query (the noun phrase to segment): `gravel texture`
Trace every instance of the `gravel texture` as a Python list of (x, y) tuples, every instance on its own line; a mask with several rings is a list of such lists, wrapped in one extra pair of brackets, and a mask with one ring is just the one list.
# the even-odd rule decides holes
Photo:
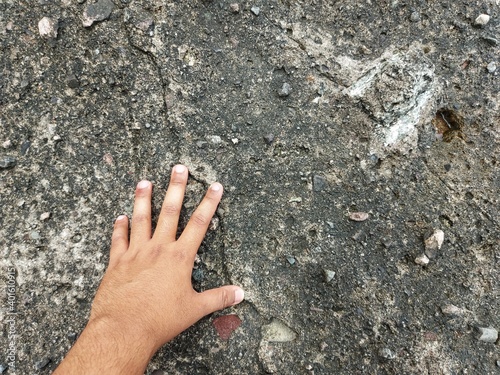
[[(215, 1), (168, 2), (155, 0), (44, 1), (0, 1), (0, 237), (0, 285), (8, 285), (10, 268), (15, 268), (16, 328), (16, 372), (9, 368), (7, 354), (0, 354), (0, 373), (48, 374), (55, 368), (86, 324), (92, 298), (106, 268), (113, 219), (121, 213), (131, 214), (135, 184), (146, 177), (155, 184), (154, 210), (157, 215), (172, 165), (181, 162), (189, 166), (191, 174), (181, 222), (183, 226), (209, 184), (217, 179), (226, 187), (215, 225), (200, 248), (193, 283), (201, 291), (227, 282), (241, 285), (246, 291), (245, 303), (209, 316), (164, 347), (151, 361), (147, 374), (497, 374), (500, 355), (493, 333), (500, 329), (499, 298), (500, 86), (498, 82), (499, 30), (500, 9), (497, 1), (281, 1), (253, 2)], [(11, 344), (7, 287), (2, 289), (0, 348)], [(432, 259), (424, 257), (426, 237), (436, 228), (444, 233), (442, 244)], [(365, 221), (352, 220), (351, 213), (366, 213)], [(478, 326), (487, 334), (487, 341), (478, 339)]]

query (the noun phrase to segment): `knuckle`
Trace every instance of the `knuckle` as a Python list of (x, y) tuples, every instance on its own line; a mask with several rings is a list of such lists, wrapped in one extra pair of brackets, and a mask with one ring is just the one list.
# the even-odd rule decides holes
[(141, 223), (150, 222), (151, 220), (151, 216), (148, 214), (135, 214), (132, 219), (133, 223)]
[(154, 244), (156, 245), (152, 246), (150, 253), (153, 258), (157, 258), (158, 257), (163, 253), (164, 249), (162, 245), (163, 244)]
[(230, 299), (228, 291), (224, 289), (222, 289), (220, 293), (220, 309), (222, 309), (230, 305)]
[(164, 214), (168, 216), (176, 216), (180, 215), (181, 207), (174, 204), (165, 204), (162, 208), (163, 215)]
[(176, 177), (171, 179), (169, 185), (174, 186), (179, 186), (183, 187), (185, 183), (185, 182), (184, 178), (180, 177)]
[(183, 251), (176, 251), (174, 254), (176, 262), (181, 263), (185, 262), (187, 258), (187, 254)]
[(126, 238), (125, 234), (121, 232), (116, 232), (112, 234), (112, 242), (122, 242), (127, 239)]
[(195, 224), (199, 226), (207, 226), (209, 223), (209, 218), (208, 220), (206, 216), (201, 213), (194, 213), (191, 219), (193, 222)]

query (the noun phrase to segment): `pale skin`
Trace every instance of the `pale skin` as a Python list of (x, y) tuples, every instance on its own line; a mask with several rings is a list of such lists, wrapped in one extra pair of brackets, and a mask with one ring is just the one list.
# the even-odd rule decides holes
[(143, 374), (151, 358), (159, 348), (206, 315), (241, 302), (244, 297), (243, 291), (239, 286), (229, 285), (199, 293), (194, 290), (191, 283), (191, 274), (195, 256), (222, 196), (223, 186), (217, 182), (211, 185), (202, 201), (191, 217), (180, 237), (176, 238), (178, 223), (188, 177), (188, 169), (181, 164), (173, 168), (171, 178), (154, 233), (151, 224), (151, 208), (152, 184), (148, 181), (142, 181), (137, 185), (129, 239), (129, 219), (123, 215), (116, 219), (113, 231), (109, 264), (93, 302), (88, 323), (75, 344), (53, 374), (87, 374)]

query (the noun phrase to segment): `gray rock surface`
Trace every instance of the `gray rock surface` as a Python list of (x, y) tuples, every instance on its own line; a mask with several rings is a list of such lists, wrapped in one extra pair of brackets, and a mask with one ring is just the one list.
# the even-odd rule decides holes
[[(225, 185), (225, 194), (216, 216), (219, 221), (200, 247), (193, 284), (198, 291), (233, 282), (246, 289), (245, 303), (205, 318), (163, 348), (152, 360), (147, 373), (157, 370), (170, 374), (441, 374), (495, 374), (498, 346), (478, 341), (473, 328), (480, 321), (499, 328), (499, 212), (500, 98), (498, 76), (485, 68), (499, 56), (497, 2), (444, 1), (440, 2), (366, 1), (240, 3), (236, 13), (231, 1), (85, 1), (49, 2), (0, 1), (0, 126), (1, 162), (13, 157), (16, 165), (0, 169), (0, 285), (6, 285), (8, 266), (16, 269), (17, 333), (16, 356), (18, 374), (31, 374), (40, 359), (51, 358), (37, 373), (49, 374), (63, 357), (85, 325), (94, 294), (107, 265), (113, 219), (120, 214), (131, 214), (135, 182), (147, 177), (155, 184), (154, 211), (156, 221), (172, 164), (184, 162), (192, 171), (181, 220), (183, 226), (209, 184), (217, 179)], [(413, 261), (426, 250), (422, 239), (431, 228), (441, 228), (446, 240), (436, 257), (424, 267)], [(236, 313), (242, 322), (226, 341), (221, 339), (212, 324), (215, 317)], [(283, 343), (262, 339), (270, 322), (279, 322), (296, 335)], [(39, 35), (38, 23), (45, 15), (60, 21), (57, 39), (46, 40)], [(2, 294), (0, 347), (6, 347), (6, 294)], [(369, 219), (360, 222), (348, 219), (351, 212), (369, 212)], [(489, 13), (490, 21), (479, 28), (473, 24), (478, 15)], [(294, 91), (287, 97), (277, 95), (286, 81)], [(463, 314), (443, 313), (442, 306), (459, 306)], [(335, 278), (326, 284), (324, 269), (335, 270)], [(83, 27), (83, 14), (92, 23), (92, 27)], [(31, 144), (24, 154), (20, 150), (27, 140)], [(48, 220), (39, 220), (44, 212), (52, 213)], [(384, 347), (394, 355), (384, 357)], [(261, 8), (258, 17), (251, 7)]]

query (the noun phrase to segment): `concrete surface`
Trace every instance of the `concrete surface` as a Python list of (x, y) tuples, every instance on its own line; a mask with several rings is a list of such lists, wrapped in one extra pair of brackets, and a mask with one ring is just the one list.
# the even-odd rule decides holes
[[(191, 177), (183, 217), (184, 224), (207, 186), (216, 179), (224, 184), (226, 192), (216, 217), (218, 221), (199, 250), (200, 260), (193, 275), (195, 288), (202, 290), (230, 282), (243, 286), (248, 299), (240, 306), (209, 316), (162, 349), (151, 362), (147, 374), (495, 374), (499, 372), (499, 344), (477, 333), (500, 329), (499, 294), (500, 87), (498, 80), (500, 25), (499, 1), (312, 1), (272, 1), (250, 2), (209, 1), (59, 0), (20, 1), (0, 0), (0, 239), (2, 298), (0, 347), (13, 345), (8, 331), (15, 327), (16, 370), (8, 369), (7, 351), (0, 356), (0, 374), (46, 374), (55, 368), (85, 325), (92, 299), (106, 266), (113, 219), (121, 213), (131, 214), (135, 182), (146, 177), (155, 183), (154, 205), (157, 213), (172, 165), (181, 161), (190, 167)], [(242, 321), (226, 341), (218, 335), (213, 319), (233, 313)], [(436, 228), (444, 232), (444, 244), (423, 262), (425, 239)], [(15, 267), (15, 292), (9, 293), (10, 268)], [(15, 322), (12, 327), (9, 295), (15, 295)], [(349, 219), (358, 212), (369, 214), (364, 222)]]

